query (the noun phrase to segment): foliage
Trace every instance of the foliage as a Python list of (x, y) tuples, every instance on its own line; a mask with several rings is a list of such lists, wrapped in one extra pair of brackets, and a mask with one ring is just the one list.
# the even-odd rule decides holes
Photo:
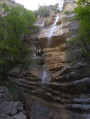
[(49, 7), (45, 5), (41, 6), (40, 4), (38, 10), (35, 11), (35, 15), (38, 16), (39, 15), (44, 17), (48, 17), (50, 13)]
[(83, 58), (82, 54), (78, 40), (77, 39), (79, 38), (73, 38), (69, 39), (69, 41), (67, 41), (68, 48), (66, 57), (67, 59), (67, 60), (71, 61), (70, 64), (72, 64), (72, 60), (74, 62), (76, 62), (82, 59)]
[(33, 12), (24, 8), (24, 7), (19, 5), (17, 6), (6, 6), (4, 9), (3, 15), (4, 14), (7, 14), (3, 16), (5, 17), (3, 17), (1, 14), (0, 19), (0, 72), (6, 72), (16, 64), (22, 62), (20, 63), (26, 62), (26, 61), (29, 51), (24, 45), (21, 41), (22, 36), (24, 36), (26, 34), (30, 34), (30, 27), (34, 27), (33, 23), (35, 22), (36, 18)]
[(21, 91), (20, 87), (14, 83), (10, 82), (9, 83), (9, 87), (8, 88), (10, 93), (14, 99), (15, 101), (16, 99), (20, 100), (19, 94)]
[[(90, 4), (89, 0), (78, 0), (77, 3), (77, 9), (76, 7), (74, 11), (75, 13), (75, 19), (79, 21), (79, 24), (78, 35), (75, 39), (75, 42), (77, 42), (79, 47), (77, 48), (81, 50), (81, 52), (80, 52), (86, 59), (90, 60)], [(72, 45), (76, 44), (74, 43), (74, 41)], [(73, 50), (74, 52), (75, 48), (75, 46)], [(78, 51), (77, 53), (79, 53)]]
[(14, 2), (15, 1), (11, 0), (0, 0), (0, 9), (5, 8), (6, 5), (11, 5), (9, 4)]
[(54, 4), (56, 5), (50, 5), (49, 7), (56, 12), (58, 11), (58, 8), (59, 4)]
[(90, 5), (90, 0), (78, 0), (77, 3), (77, 4), (86, 6)]
[(71, 11), (68, 11), (68, 10), (64, 12), (64, 14), (69, 15), (75, 12)]
[(51, 16), (50, 15), (50, 9), (55, 10), (53, 11), (57, 12), (58, 4), (54, 4), (56, 5), (49, 5), (51, 6), (43, 5), (44, 6), (39, 5), (38, 10), (35, 11), (35, 15), (38, 16), (39, 15), (45, 17)]
[(3, 72), (7, 71), (7, 69), (11, 68), (13, 64), (15, 64), (19, 62), (21, 62), (22, 59), (25, 58), (28, 52), (28, 48), (27, 50), (24, 45), (18, 40), (11, 39), (13, 40), (2, 40), (0, 44), (0, 71), (5, 71)]

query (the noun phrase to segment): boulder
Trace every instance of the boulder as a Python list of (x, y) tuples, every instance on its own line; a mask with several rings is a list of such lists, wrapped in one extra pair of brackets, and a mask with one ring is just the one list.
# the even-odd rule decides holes
[(11, 97), (7, 88), (2, 86), (0, 86), (0, 102), (6, 100), (10, 100)]
[(11, 117), (10, 117), (6, 114), (0, 114), (0, 119), (11, 119)]
[(13, 101), (11, 95), (9, 93), (8, 89), (6, 87), (0, 86), (0, 119), (27, 119), (26, 116), (22, 113), (25, 112), (23, 108), (23, 106), (21, 102), (17, 102)]
[(25, 115), (21, 112), (12, 117), (12, 119), (27, 119)]
[(1, 104), (0, 105), (0, 113), (3, 114), (7, 114), (14, 115), (19, 111), (23, 111), (23, 108), (22, 103), (18, 102), (9, 101), (11, 102), (6, 101)]

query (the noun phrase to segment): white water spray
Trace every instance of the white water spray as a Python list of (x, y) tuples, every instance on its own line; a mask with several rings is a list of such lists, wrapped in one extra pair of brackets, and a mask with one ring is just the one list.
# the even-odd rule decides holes
[(51, 30), (49, 35), (48, 38), (49, 39), (51, 39), (54, 31), (59, 18), (59, 15), (57, 13), (55, 21), (53, 25), (50, 30)]
[(43, 68), (42, 79), (42, 83), (45, 83), (45, 80), (48, 76), (47, 69), (46, 71), (46, 66), (44, 64)]

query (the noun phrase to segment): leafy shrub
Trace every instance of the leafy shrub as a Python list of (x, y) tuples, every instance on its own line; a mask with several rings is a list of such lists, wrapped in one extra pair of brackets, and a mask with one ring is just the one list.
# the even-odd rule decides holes
[(68, 10), (64, 12), (64, 14), (69, 15), (75, 12), (73, 11), (68, 11)]
[(74, 61), (72, 62), (76, 62), (82, 59), (83, 55), (82, 57), (82, 54), (78, 40), (77, 39), (79, 38), (74, 38), (70, 39), (67, 43), (68, 47), (67, 54), (66, 58), (69, 60)]
[(80, 21), (80, 25), (79, 30), (78, 38), (80, 46), (81, 49), (84, 56), (88, 59), (90, 59), (90, 7), (89, 0), (86, 1), (86, 0), (85, 1), (81, 0), (79, 0), (78, 3), (77, 9), (76, 7), (75, 10), (75, 16), (76, 14), (75, 18)]
[(50, 13), (49, 7), (45, 5), (41, 6), (40, 4), (38, 10), (35, 11), (35, 15), (38, 16), (39, 15), (44, 17), (48, 17)]
[(9, 13), (3, 17), (1, 15), (0, 18), (0, 72), (5, 72), (5, 73), (16, 64), (21, 63), (25, 63), (28, 58), (29, 49), (27, 49), (21, 41), (20, 38), (26, 34), (30, 34), (30, 27), (34, 27), (35, 28), (33, 24), (35, 22), (36, 18), (33, 12), (24, 8), (24, 7), (19, 5), (15, 7), (11, 6), (6, 6), (4, 9), (4, 14), (7, 13)]
[(78, 2), (77, 9), (76, 7), (74, 11), (75, 15), (75, 18), (73, 18), (79, 21), (79, 23), (78, 36), (75, 38), (71, 40), (70, 40), (69, 44), (70, 48), (69, 47), (70, 51), (70, 54), (73, 58), (78, 59), (80, 58), (78, 57), (82, 57), (88, 60), (90, 60), (90, 4), (89, 0), (78, 0), (77, 4)]
[(19, 94), (21, 91), (20, 87), (14, 83), (10, 82), (9, 83), (9, 87), (8, 88), (10, 93), (14, 99), (14, 100), (18, 100), (16, 99), (20, 100), (20, 98)]
[(39, 5), (38, 10), (35, 11), (35, 15), (38, 16), (39, 15), (45, 17), (51, 16), (50, 15), (50, 9), (55, 10), (53, 11), (57, 12), (58, 4), (54, 4), (56, 5), (49, 5), (51, 6), (43, 5), (44, 6)]

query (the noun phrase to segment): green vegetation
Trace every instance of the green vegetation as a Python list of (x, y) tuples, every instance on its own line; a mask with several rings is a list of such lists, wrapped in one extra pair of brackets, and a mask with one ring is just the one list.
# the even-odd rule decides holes
[(49, 7), (56, 12), (58, 12), (59, 3), (58, 5), (58, 3), (54, 5), (50, 5)]
[(50, 13), (49, 8), (49, 7), (45, 5), (43, 6), (39, 5), (39, 6), (38, 10), (35, 11), (35, 15), (38, 16), (39, 15), (45, 17), (43, 16), (48, 17)]
[[(78, 36), (75, 38), (71, 40), (72, 44), (73, 45), (69, 45), (71, 46), (71, 51), (72, 49), (74, 53), (75, 52), (77, 51), (76, 55), (77, 53), (78, 55), (83, 57), (87, 59), (88, 60), (90, 60), (90, 4), (89, 0), (78, 0), (77, 5), (77, 9), (76, 7), (74, 11), (75, 13), (75, 19), (79, 21), (79, 23)], [(74, 54), (73, 52), (72, 54)], [(72, 42), (73, 41), (75, 42)], [(77, 56), (76, 57), (77, 59)]]
[(68, 11), (68, 10), (64, 12), (64, 14), (69, 15), (75, 12), (73, 11)]
[(51, 16), (50, 15), (50, 9), (55, 10), (53, 11), (57, 12), (58, 4), (54, 4), (56, 5), (52, 5), (48, 6), (44, 5), (43, 6), (39, 5), (38, 10), (35, 11), (35, 15), (38, 16), (39, 15), (45, 17)]
[(74, 66), (76, 63), (77, 62), (73, 61), (69, 63), (70, 66)]
[(9, 83), (9, 88), (8, 88), (10, 93), (14, 98), (15, 99), (21, 100), (20, 99), (19, 95), (21, 92), (21, 90), (19, 86), (14, 83), (10, 82)]
[(81, 60), (82, 56), (81, 50), (78, 40), (74, 38), (71, 39), (67, 42), (68, 48), (66, 57), (70, 62), (71, 60), (70, 64), (72, 64), (72, 62), (76, 62), (80, 60)]
[(28, 34), (32, 33), (30, 29), (31, 27), (34, 28), (35, 28), (33, 24), (35, 22), (36, 18), (33, 12), (24, 8), (23, 6), (19, 5), (14, 6), (12, 5), (7, 5), (3, 8), (3, 12), (0, 16), (0, 73), (5, 73), (10, 69), (16, 64), (21, 63), (23, 64), (28, 58), (27, 58), (30, 51), (26, 48), (22, 42), (22, 40), (26, 34)]

